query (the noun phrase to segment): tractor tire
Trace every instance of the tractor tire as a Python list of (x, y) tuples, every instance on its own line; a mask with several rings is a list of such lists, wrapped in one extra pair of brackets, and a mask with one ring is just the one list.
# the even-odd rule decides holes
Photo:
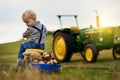
[(112, 53), (113, 54), (113, 58), (117, 60), (120, 59), (120, 51), (119, 53), (120, 49), (120, 46), (116, 44), (117, 45), (114, 45)]
[(98, 54), (98, 50), (97, 49), (94, 45), (90, 44), (86, 44), (84, 48), (84, 57), (86, 61), (86, 62), (91, 63), (92, 62), (96, 62)]
[(53, 42), (53, 52), (57, 60), (61, 62), (66, 62), (70, 61), (72, 54), (72, 45), (69, 34), (67, 33), (61, 32), (57, 32), (54, 37)]

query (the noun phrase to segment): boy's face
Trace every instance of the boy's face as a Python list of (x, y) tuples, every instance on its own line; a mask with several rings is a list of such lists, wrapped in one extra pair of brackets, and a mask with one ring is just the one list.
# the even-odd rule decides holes
[(24, 20), (25, 24), (29, 27), (31, 27), (35, 22), (35, 20), (33, 19), (28, 19)]

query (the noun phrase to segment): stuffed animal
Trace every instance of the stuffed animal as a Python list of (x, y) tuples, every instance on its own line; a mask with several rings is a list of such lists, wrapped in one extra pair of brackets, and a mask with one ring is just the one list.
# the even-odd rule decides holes
[(43, 62), (47, 64), (57, 64), (58, 62), (58, 61), (50, 55), (52, 54), (48, 52), (44, 52), (42, 56), (43, 56)]
[(42, 58), (42, 57), (39, 53), (35, 52), (33, 53), (31, 53), (30, 56), (32, 59), (32, 60), (37, 59), (38, 60)]
[(30, 53), (24, 52), (23, 55), (25, 56), (29, 56), (30, 57), (30, 61), (34, 62), (33, 63), (46, 64), (57, 64), (58, 62), (56, 59), (51, 56), (51, 53), (47, 52), (42, 53), (42, 56), (40, 53), (36, 52), (28, 52)]
[(33, 63), (39, 63), (39, 62), (36, 58), (35, 60), (34, 58)]
[(29, 57), (30, 57), (30, 61), (37, 63), (39, 63), (40, 60), (42, 60), (42, 57), (40, 53), (36, 52), (28, 52), (30, 53), (24, 52), (23, 55)]

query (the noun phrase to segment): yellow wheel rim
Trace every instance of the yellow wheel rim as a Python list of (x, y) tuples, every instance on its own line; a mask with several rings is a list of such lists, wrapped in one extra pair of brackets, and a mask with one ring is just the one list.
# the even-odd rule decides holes
[(120, 59), (120, 54), (118, 52), (117, 54), (115, 49), (114, 53), (114, 57), (115, 55), (116, 59)]
[(93, 52), (92, 51), (90, 48), (87, 48), (85, 52), (85, 56), (87, 60), (88, 61), (92, 61), (93, 56)]
[(66, 53), (66, 45), (64, 40), (62, 36), (57, 36), (54, 42), (54, 50), (55, 54), (58, 59), (63, 59)]

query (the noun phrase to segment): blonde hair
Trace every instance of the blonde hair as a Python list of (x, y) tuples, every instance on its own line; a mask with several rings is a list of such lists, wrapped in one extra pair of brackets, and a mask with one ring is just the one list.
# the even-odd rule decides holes
[(25, 20), (30, 19), (36, 20), (36, 16), (37, 17), (35, 12), (31, 10), (27, 10), (23, 13), (22, 17), (23, 21), (27, 21)]

